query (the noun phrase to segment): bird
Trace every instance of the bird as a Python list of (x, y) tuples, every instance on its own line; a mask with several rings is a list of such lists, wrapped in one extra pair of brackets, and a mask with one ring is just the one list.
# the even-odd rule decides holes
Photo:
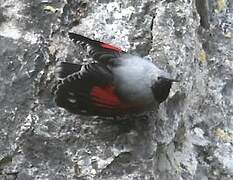
[(89, 55), (93, 59), (88, 63), (77, 64), (68, 62), (61, 62), (55, 67), (55, 72), (57, 79), (52, 91), (56, 105), (65, 109), (71, 113), (89, 116), (114, 117), (129, 114), (135, 114), (149, 111), (167, 99), (173, 82), (178, 82), (178, 80), (171, 77), (169, 73), (159, 68), (151, 61), (147, 58), (134, 55), (124, 51), (120, 48), (101, 41), (91, 39), (82, 35), (71, 32), (68, 32), (68, 37), (72, 40), (74, 44), (78, 44), (89, 49)]

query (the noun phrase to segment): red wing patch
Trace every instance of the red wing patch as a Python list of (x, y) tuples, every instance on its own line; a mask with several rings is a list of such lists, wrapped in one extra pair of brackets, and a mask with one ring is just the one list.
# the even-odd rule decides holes
[(105, 43), (101, 43), (101, 47), (115, 51), (120, 52), (122, 52), (122, 49), (119, 48)]
[(113, 86), (109, 85), (104, 85), (106, 86), (100, 86), (102, 87), (97, 86), (93, 87), (90, 94), (94, 102), (95, 106), (105, 108), (107, 108), (125, 111), (134, 107), (136, 106), (133, 104), (121, 102), (117, 95)]
[(113, 87), (113, 86), (108, 85), (106, 86), (101, 86), (103, 87), (95, 86), (93, 87), (90, 94), (94, 101), (96, 102), (104, 105), (104, 104), (111, 106), (118, 106), (120, 104), (120, 100), (119, 99), (115, 93), (115, 91)]

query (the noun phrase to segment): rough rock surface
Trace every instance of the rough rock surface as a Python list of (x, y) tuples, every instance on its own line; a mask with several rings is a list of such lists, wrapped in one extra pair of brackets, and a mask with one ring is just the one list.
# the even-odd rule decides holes
[[(74, 179), (83, 180), (187, 180), (220, 180), (228, 180), (233, 179), (233, 26), (233, 1), (229, 0), (118, 0), (33, 0), (0, 0), (0, 128), (0, 180), (7, 180), (70, 180)], [(94, 117), (90, 118), (71, 114), (55, 106), (50, 91), (54, 78), (53, 72), (55, 64), (60, 61), (81, 62), (85, 53), (71, 43), (64, 34), (68, 31), (73, 31), (97, 39), (106, 41), (143, 56), (148, 55), (152, 58), (154, 63), (181, 79), (180, 83), (174, 84), (169, 97), (167, 101), (161, 105), (158, 111), (148, 113), (146, 118), (139, 117), (115, 122)]]

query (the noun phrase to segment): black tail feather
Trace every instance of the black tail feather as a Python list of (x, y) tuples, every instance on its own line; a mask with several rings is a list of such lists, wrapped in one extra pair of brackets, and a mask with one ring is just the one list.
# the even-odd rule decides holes
[(55, 72), (57, 77), (60, 78), (66, 78), (67, 76), (79, 71), (80, 71), (80, 70), (82, 66), (83, 65), (77, 64), (66, 62), (62, 62), (60, 63), (56, 66), (56, 68)]

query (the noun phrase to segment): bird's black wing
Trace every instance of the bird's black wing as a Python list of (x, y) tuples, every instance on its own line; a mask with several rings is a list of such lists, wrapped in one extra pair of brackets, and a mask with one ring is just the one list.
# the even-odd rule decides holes
[[(71, 113), (89, 115), (110, 116), (114, 116), (119, 115), (130, 112), (135, 110), (135, 105), (130, 104), (122, 101), (118, 96), (113, 83), (113, 76), (111, 70), (107, 69), (105, 65), (97, 63), (90, 63), (92, 64), (83, 65), (80, 71), (72, 73), (61, 80), (57, 82), (53, 89), (54, 98), (57, 105), (64, 108)], [(68, 66), (65, 64), (65, 68)], [(61, 69), (62, 72), (62, 66)]]
[(90, 48), (89, 54), (93, 57), (93, 59), (99, 62), (101, 62), (105, 64), (110, 64), (114, 63), (113, 60), (115, 60), (120, 56), (123, 54), (127, 53), (126, 52), (122, 50), (122, 49), (109, 44), (88, 38), (78, 34), (73, 33), (69, 32), (71, 33), (68, 33), (69, 37), (74, 43), (78, 43), (82, 45), (88, 45)]

